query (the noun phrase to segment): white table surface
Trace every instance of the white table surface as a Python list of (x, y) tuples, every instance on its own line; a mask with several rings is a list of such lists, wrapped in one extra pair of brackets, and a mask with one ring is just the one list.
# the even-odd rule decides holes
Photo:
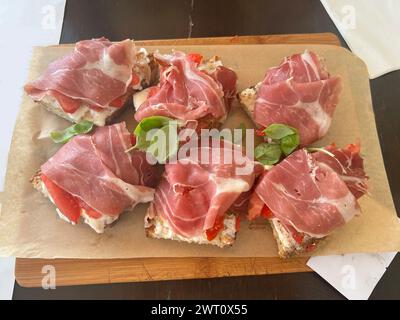
[[(0, 94), (2, 98), (2, 124), (0, 128), (0, 192), (3, 191), (9, 146), (22, 95), (22, 88), (26, 80), (29, 63), (33, 46), (55, 44), (59, 42), (64, 14), (65, 0), (0, 0), (0, 43)], [(0, 300), (11, 299), (14, 285), (14, 258), (0, 258)]]

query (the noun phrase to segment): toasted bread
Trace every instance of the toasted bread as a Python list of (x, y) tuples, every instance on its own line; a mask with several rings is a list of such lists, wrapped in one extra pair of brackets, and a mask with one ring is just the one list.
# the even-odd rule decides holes
[[(84, 209), (82, 209), (81, 215), (83, 218), (85, 223), (87, 224), (94, 230), (98, 233), (103, 233), (105, 229), (114, 223), (118, 218), (118, 217), (105, 216), (104, 214), (100, 219), (95, 219), (87, 215)], [(54, 204), (54, 202), (51, 198), (41, 178), (41, 174), (40, 169), (31, 179), (30, 181), (35, 189), (40, 192)], [(56, 207), (56, 212), (61, 219), (75, 226), (75, 223), (71, 221)]]
[(277, 243), (278, 249), (278, 253), (281, 258), (289, 258), (300, 254), (309, 252), (315, 249), (316, 245), (324, 238), (315, 238), (308, 235), (302, 234), (302, 239), (294, 239), (293, 235), (289, 232), (279, 220), (275, 219), (269, 219), (270, 224), (273, 232), (274, 237)]
[(166, 239), (198, 244), (208, 244), (215, 245), (222, 248), (227, 246), (231, 246), (235, 242), (237, 230), (236, 227), (236, 217), (234, 214), (226, 213), (224, 220), (224, 227), (213, 240), (209, 241), (205, 233), (203, 235), (192, 238), (187, 238), (175, 233), (167, 221), (157, 214), (154, 204), (152, 202), (145, 217), (145, 232), (147, 237), (157, 239)]

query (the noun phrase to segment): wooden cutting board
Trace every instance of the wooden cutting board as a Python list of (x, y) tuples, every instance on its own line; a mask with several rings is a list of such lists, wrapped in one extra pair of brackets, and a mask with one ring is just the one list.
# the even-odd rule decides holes
[[(42, 259), (16, 259), (15, 275), (17, 283), (24, 287), (38, 287), (42, 285), (42, 280), (48, 269), (46, 266), (54, 266), (56, 273), (56, 286), (127, 282), (203, 278), (234, 276), (274, 274), (312, 271), (306, 264), (307, 258), (296, 258), (285, 260), (276, 257), (268, 258), (213, 258), (145, 258), (108, 260)], [(201, 45), (208, 44), (212, 45), (251, 44), (315, 44), (340, 45), (340, 42), (336, 35), (329, 33), (313, 34), (268, 35), (181, 39), (136, 41), (138, 46), (151, 45)]]

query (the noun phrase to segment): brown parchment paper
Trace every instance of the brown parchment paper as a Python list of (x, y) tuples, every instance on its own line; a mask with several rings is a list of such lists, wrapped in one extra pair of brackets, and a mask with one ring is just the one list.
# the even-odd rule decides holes
[[(243, 221), (234, 247), (222, 249), (211, 246), (192, 245), (168, 240), (147, 239), (144, 234), (143, 219), (147, 205), (141, 205), (132, 212), (122, 215), (119, 222), (101, 235), (96, 234), (86, 225), (82, 223), (74, 227), (57, 218), (54, 206), (31, 186), (29, 179), (36, 171), (58, 148), (47, 136), (51, 130), (64, 128), (70, 124), (33, 103), (28, 97), (24, 96), (14, 133), (9, 159), (0, 222), (0, 255), (30, 258), (123, 258), (146, 257), (218, 257), (264, 257), (277, 256), (276, 245), (269, 227), (251, 228)], [(400, 225), (395, 211), (381, 154), (372, 108), (367, 69), (362, 61), (343, 48), (323, 45), (224, 45), (218, 46), (175, 46), (174, 49), (190, 52), (198, 52), (206, 56), (218, 55), (222, 57), (225, 65), (232, 67), (239, 75), (238, 88), (243, 89), (261, 80), (267, 68), (277, 65), (284, 56), (310, 49), (325, 57), (330, 74), (341, 75), (344, 87), (329, 133), (316, 145), (323, 146), (334, 141), (341, 147), (360, 139), (367, 173), (370, 177), (370, 194), (360, 199), (363, 215), (355, 218), (328, 238), (315, 254), (324, 255), (363, 252), (377, 252), (400, 251)], [(72, 50), (70, 46), (35, 47), (32, 60), (29, 79), (34, 79), (42, 73), (50, 62)], [(225, 126), (236, 128), (242, 121), (250, 128), (253, 124), (239, 108), (232, 112)], [(130, 128), (134, 128), (132, 107), (121, 119), (128, 120)], [(157, 47), (162, 52), (169, 52), (173, 47)], [(148, 47), (152, 52), (156, 47)]]

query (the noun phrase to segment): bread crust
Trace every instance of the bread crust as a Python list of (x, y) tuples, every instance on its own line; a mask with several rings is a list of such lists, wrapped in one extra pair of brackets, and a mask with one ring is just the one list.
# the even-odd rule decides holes
[(279, 221), (270, 219), (269, 220), (273, 233), (273, 235), (276, 241), (278, 247), (278, 251), (279, 257), (285, 259), (298, 255), (305, 253), (308, 253), (316, 248), (325, 238), (316, 238), (308, 236), (304, 238), (301, 244), (297, 243), (293, 238), (289, 232), (279, 232), (278, 228), (285, 228)]
[[(216, 238), (211, 241), (207, 240), (207, 238), (201, 239), (192, 239), (183, 237), (178, 235), (174, 233), (170, 227), (157, 213), (155, 207), (153, 203), (151, 203), (150, 207), (149, 207), (145, 217), (145, 233), (148, 238), (173, 240), (181, 242), (210, 245), (215, 245), (221, 248), (231, 246), (235, 243), (237, 231), (236, 226), (233, 234), (230, 232), (226, 232), (227, 228), (225, 225), (223, 230), (218, 234)], [(231, 219), (233, 216), (236, 221), (236, 216), (226, 213), (225, 215), (225, 219)]]

